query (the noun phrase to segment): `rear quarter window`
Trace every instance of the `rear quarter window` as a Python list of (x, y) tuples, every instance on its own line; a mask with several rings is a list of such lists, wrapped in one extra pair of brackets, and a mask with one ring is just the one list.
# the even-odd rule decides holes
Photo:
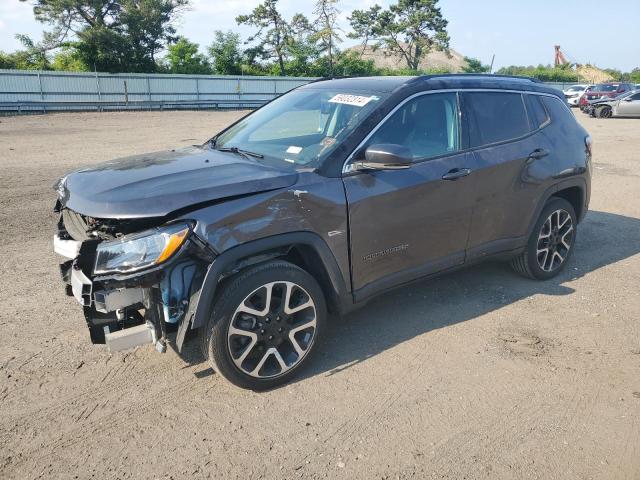
[(565, 104), (559, 99), (555, 97), (544, 96), (541, 97), (542, 101), (550, 115), (552, 121), (557, 122), (574, 122), (575, 120), (573, 114)]
[(514, 139), (530, 133), (530, 128), (528, 118), (526, 113), (522, 95), (518, 93), (488, 92), (467, 92), (462, 94), (466, 117), (467, 137), (470, 147), (476, 147)]
[(543, 104), (540, 96), (528, 94), (524, 96), (526, 105), (529, 121), (532, 130), (537, 130), (546, 124), (549, 120), (548, 114)]

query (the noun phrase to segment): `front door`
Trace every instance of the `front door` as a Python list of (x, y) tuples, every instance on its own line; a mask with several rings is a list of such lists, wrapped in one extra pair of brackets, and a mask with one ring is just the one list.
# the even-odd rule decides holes
[(359, 160), (367, 146), (379, 144), (400, 144), (410, 149), (414, 160), (410, 168), (405, 170), (387, 170), (347, 173), (344, 177), (349, 213), (353, 289), (357, 300), (392, 286), (463, 263), (474, 197), (472, 164), (473, 154), (460, 152), (459, 118), (456, 93), (432, 93), (418, 96), (405, 102), (373, 133), (355, 155), (353, 161)]
[(635, 93), (635, 94), (622, 100), (618, 102), (617, 115), (622, 116), (640, 116), (640, 93)]

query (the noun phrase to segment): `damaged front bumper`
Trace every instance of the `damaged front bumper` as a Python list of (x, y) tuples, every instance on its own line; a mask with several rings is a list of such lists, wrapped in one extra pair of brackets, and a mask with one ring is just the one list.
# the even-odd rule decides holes
[(98, 344), (106, 344), (109, 350), (113, 352), (151, 343), (160, 351), (165, 351), (167, 344), (174, 346), (180, 352), (190, 323), (184, 319), (190, 319), (194, 313), (206, 269), (215, 257), (211, 249), (192, 232), (177, 253), (164, 263), (138, 272), (124, 273), (94, 274), (96, 249), (101, 240), (97, 238), (88, 238), (82, 241), (71, 238), (61, 218), (53, 243), (55, 252), (66, 259), (60, 266), (60, 272), (66, 287), (66, 293), (75, 298), (82, 307), (92, 342)]

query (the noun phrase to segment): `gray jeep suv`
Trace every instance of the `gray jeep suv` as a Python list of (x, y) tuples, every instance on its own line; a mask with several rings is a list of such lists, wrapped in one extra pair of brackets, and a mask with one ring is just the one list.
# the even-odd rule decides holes
[(469, 74), (413, 77), (351, 78), (315, 82), (293, 90), (244, 117), (202, 145), (121, 159), (69, 173), (57, 182), (59, 220), (54, 249), (66, 258), (60, 270), (68, 292), (81, 304), (93, 343), (106, 343), (112, 352), (151, 342), (162, 352), (169, 345), (180, 353), (192, 333), (198, 333), (202, 351), (217, 372), (236, 385), (260, 391), (289, 380), (307, 361), (324, 333), (329, 311), (338, 316), (366, 303), (373, 296), (421, 278), (433, 276), (487, 259), (509, 259), (517, 272), (534, 279), (545, 280), (561, 272), (572, 254), (578, 223), (586, 213), (590, 196), (591, 140), (566, 105), (562, 93), (530, 79)]

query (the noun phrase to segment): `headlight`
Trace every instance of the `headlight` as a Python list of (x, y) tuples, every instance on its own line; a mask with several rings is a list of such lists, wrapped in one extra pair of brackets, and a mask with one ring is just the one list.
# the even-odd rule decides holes
[(116, 241), (102, 242), (97, 246), (94, 274), (100, 274), (116, 272), (123, 273), (132, 272), (160, 264), (169, 259), (184, 243), (190, 230), (190, 226), (183, 224), (173, 225), (126, 236)]

